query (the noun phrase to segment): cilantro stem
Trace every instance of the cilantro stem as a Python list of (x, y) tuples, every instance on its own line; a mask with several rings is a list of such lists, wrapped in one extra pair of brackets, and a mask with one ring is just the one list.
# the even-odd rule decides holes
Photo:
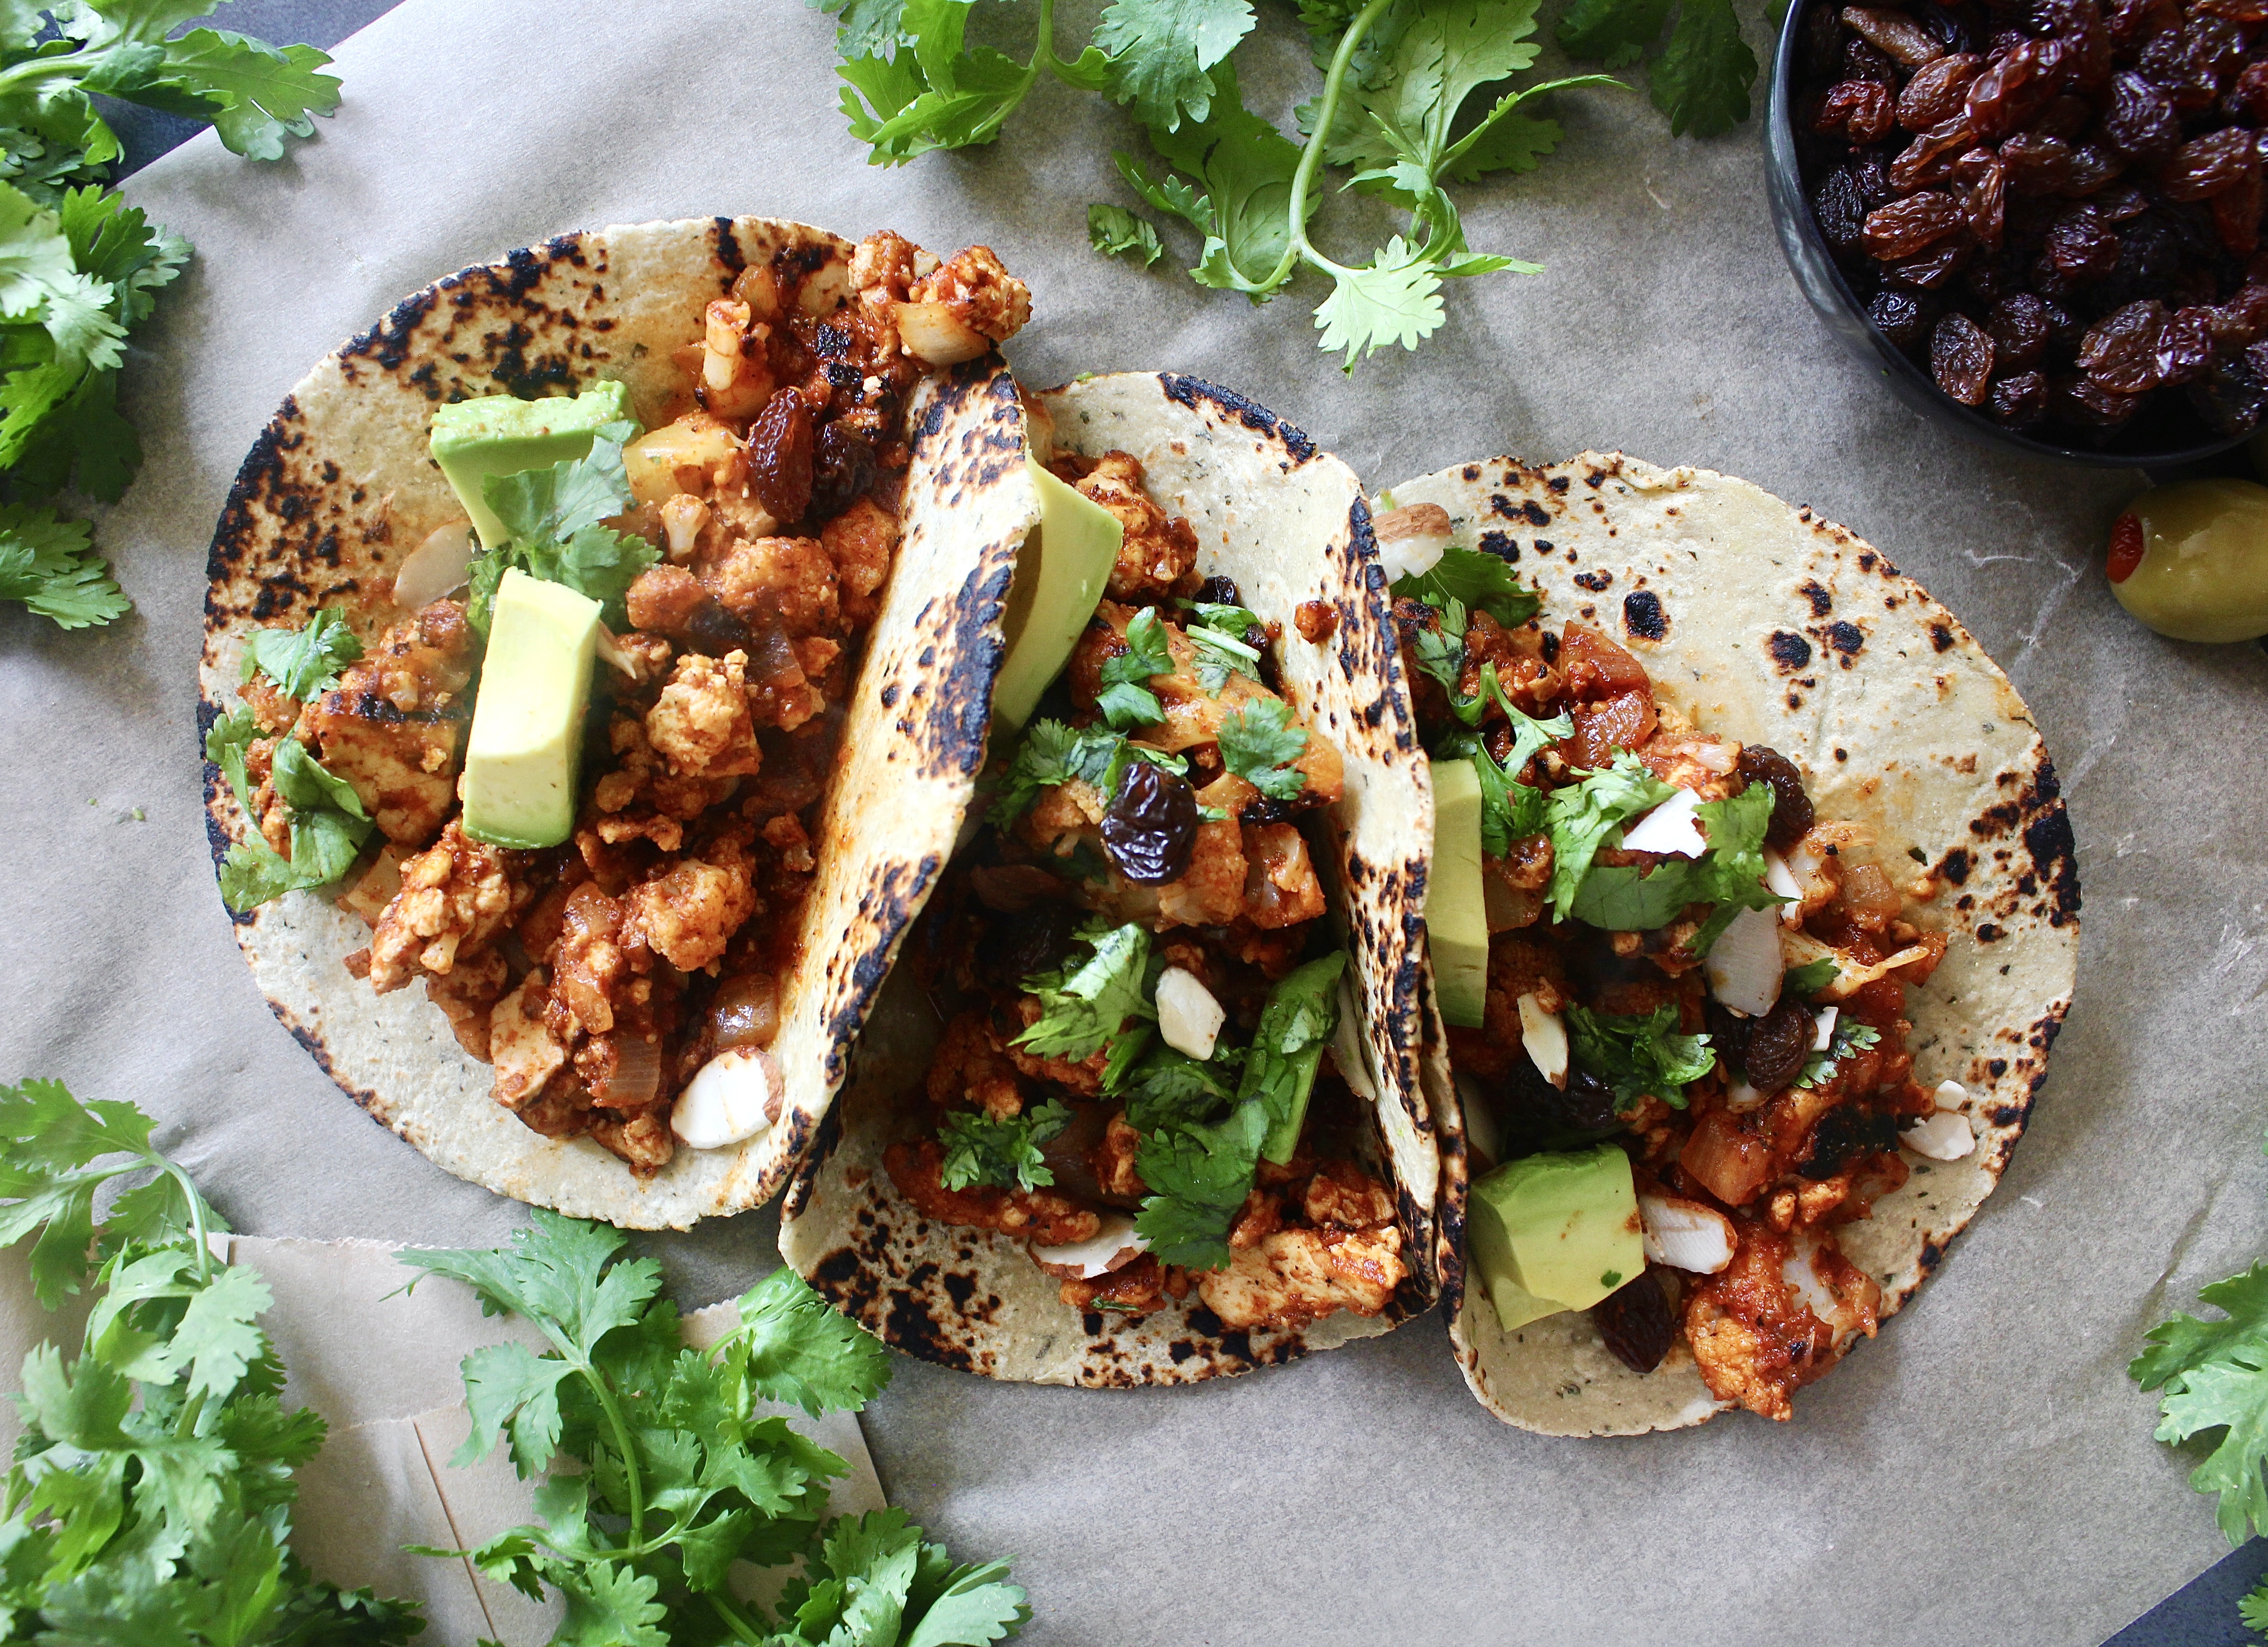
[(704, 1597), (719, 1619), (738, 1640), (758, 1647), (762, 1639), (755, 1632), (751, 1623), (747, 1620), (720, 1595), (714, 1592), (703, 1592)]
[(607, 1418), (622, 1461), (630, 1504), (630, 1540), (634, 1545), (643, 1543), (644, 1495), (635, 1448), (615, 1395), (604, 1375), (588, 1361), (571, 1353), (586, 1383), (593, 1390)]
[(183, 1195), (188, 1211), (197, 1261), (200, 1285), (209, 1284), (211, 1279), (211, 1255), (204, 1202), (185, 1172), (163, 1156), (153, 1154), (149, 1158), (176, 1181)]
[(1275, 270), (1255, 289), (1269, 292), (1282, 285), (1303, 259), (1338, 276), (1353, 273), (1314, 248), (1306, 232), (1307, 195), (1335, 126), (1339, 100), (1354, 52), (1392, 0), (1369, 0), (1339, 40), (1328, 70), (1317, 119), (1293, 175), (1288, 205), (1291, 239)]

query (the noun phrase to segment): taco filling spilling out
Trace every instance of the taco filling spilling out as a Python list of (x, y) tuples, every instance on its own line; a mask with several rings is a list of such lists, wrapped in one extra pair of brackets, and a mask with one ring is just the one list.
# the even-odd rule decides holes
[(725, 293), (685, 318), (684, 393), (642, 429), (620, 382), (595, 381), (572, 398), (466, 400), (437, 408), (431, 447), (468, 517), (431, 534), (394, 571), (399, 620), (367, 649), (337, 612), (248, 636), (239, 704), (213, 724), (206, 746), (259, 832), (231, 849), (221, 875), (228, 903), (241, 912), (289, 891), (346, 883), (339, 901), (370, 924), (369, 942), (345, 963), (381, 995), (422, 982), (468, 1052), (494, 1067), (496, 1100), (538, 1134), (591, 1137), (645, 1176), (681, 1146), (720, 1148), (777, 1121), (783, 1086), (765, 1049), (778, 1028), (783, 983), (801, 966), (799, 914), (826, 842), (816, 839), (863, 645), (891, 576), (908, 457), (904, 408), (923, 375), (985, 354), (1029, 318), (1027, 290), (981, 246), (944, 261), (881, 232), (843, 263), (799, 247), (745, 268)]
[(1508, 563), (1484, 550), (1451, 547), (1446, 511), (1418, 504), (1381, 518), (1378, 534), (1396, 574), (1395, 617), (1432, 768), (1438, 810), (1428, 941), (1471, 1151), (1468, 1284), (1489, 1301), (1506, 1334), (1564, 1311), (1587, 1311), (1606, 1348), (1639, 1375), (1688, 1356), (1715, 1399), (1785, 1420), (1794, 1391), (1827, 1372), (1858, 1336), (1875, 1332), (1881, 1289), (1841, 1248), (1842, 1232), (1908, 1179), (1900, 1143), (1924, 1156), (1957, 1159), (1976, 1147), (1957, 1087), (1933, 1092), (1914, 1079), (1906, 993), (1939, 967), (1948, 939), (1917, 917), (1933, 886), (1908, 865), (1878, 863), (1863, 827), (1816, 815), (1800, 768), (1781, 753), (1683, 719), (1630, 651), (1580, 621), (1549, 631)]
[(1341, 1069), (1362, 1070), (1359, 1054), (1342, 1056), (1347, 960), (1330, 928), (1309, 831), (1344, 790), (1341, 750), (1300, 722), (1275, 672), (1279, 625), (1248, 610), (1233, 581), (1197, 576), (1195, 533), (1151, 499), (1133, 456), (1057, 459), (1053, 474), (1116, 518), (1119, 529), (1097, 558), (1101, 599), (1070, 645), (1069, 663), (1018, 738), (995, 732), (995, 783), (983, 830), (957, 863), (909, 959), (947, 1025), (883, 1166), (900, 1194), (935, 1223), (996, 1232), (1025, 1245), (1070, 1305), (1093, 1315), (1140, 1316), (1195, 1292), (1226, 1329), (1295, 1329), (1343, 1310), (1376, 1317), (1408, 1274), (1393, 1190), (1363, 1155), (1375, 1124)]

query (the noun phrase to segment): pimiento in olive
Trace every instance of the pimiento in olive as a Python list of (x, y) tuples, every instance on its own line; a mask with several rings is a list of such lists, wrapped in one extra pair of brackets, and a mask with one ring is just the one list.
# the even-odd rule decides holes
[(1201, 819), (1194, 790), (1184, 778), (1149, 762), (1137, 761), (1128, 766), (1100, 827), (1104, 849), (1114, 867), (1131, 883), (1153, 886), (1169, 883), (1182, 876), (1189, 866)]
[(1814, 808), (1804, 788), (1800, 771), (1790, 759), (1769, 746), (1746, 745), (1738, 758), (1737, 769), (1749, 782), (1769, 784), (1774, 794), (1774, 804), (1766, 835), (1767, 844), (1784, 851), (1808, 833), (1814, 823)]
[(2174, 639), (2208, 643), (2241, 643), (2268, 635), (2268, 487), (2236, 479), (2213, 479), (2179, 483), (2146, 492), (2120, 516), (2112, 529), (2106, 572), (2115, 597), (2124, 608), (2154, 630)]
[(1593, 1306), (1590, 1314), (1608, 1349), (1637, 1373), (1648, 1374), (1659, 1365), (1675, 1339), (1676, 1325), (1666, 1293), (1651, 1271), (1644, 1272)]

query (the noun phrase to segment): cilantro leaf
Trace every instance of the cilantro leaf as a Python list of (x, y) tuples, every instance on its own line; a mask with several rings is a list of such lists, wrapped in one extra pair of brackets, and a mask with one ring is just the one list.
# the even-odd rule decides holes
[[(1418, 599), (1444, 612), (1444, 632), (1450, 628), (1447, 614), (1457, 611), (1456, 636), (1462, 642), (1464, 625), (1462, 614), (1468, 609), (1485, 610), (1499, 625), (1511, 629), (1527, 622), (1540, 608), (1541, 598), (1535, 592), (1522, 585), (1508, 562), (1492, 553), (1452, 546), (1445, 550), (1440, 560), (1427, 572), (1406, 575), (1395, 582), (1391, 592), (1395, 597)], [(1443, 683), (1454, 693), (1454, 680)]]
[(588, 454), (541, 469), (484, 478), (483, 498), (510, 534), (506, 542), (476, 557), (469, 567), (468, 621), (483, 636), (489, 629), (496, 592), (505, 570), (515, 566), (534, 577), (563, 585), (601, 604), (605, 621), (616, 629), (628, 627), (624, 598), (630, 583), (661, 557), (643, 538), (616, 531), (602, 524), (633, 506), (621, 449), (637, 431), (636, 424), (622, 421), (598, 430)]
[(1108, 256), (1132, 254), (1145, 268), (1154, 264), (1164, 251), (1154, 227), (1148, 221), (1124, 208), (1107, 202), (1094, 202), (1088, 206), (1088, 232), (1092, 248)]
[(236, 154), (269, 161), (283, 157), (286, 136), (304, 137), (313, 135), (312, 114), (331, 115), (340, 104), (340, 80), (314, 71), (333, 61), (316, 48), (302, 44), (280, 48), (229, 32), (202, 27), (165, 45), (163, 70), (153, 85), (181, 89), (213, 105), (209, 118), (225, 145)]
[(1152, 938), (1147, 929), (1136, 922), (1112, 928), (1083, 930), (1079, 938), (1093, 952), (1077, 964), (1025, 980), (1025, 987), (1042, 1003), (1042, 1016), (1015, 1036), (1015, 1043), (1040, 1057), (1081, 1061), (1105, 1048), (1122, 1033), (1129, 1018), (1149, 1018), (1154, 1013), (1145, 999)]
[(1769, 785), (1751, 784), (1730, 799), (1703, 803), (1695, 810), (1710, 846), (1700, 859), (1672, 858), (1646, 869), (1631, 866), (1594, 867), (1581, 883), (1571, 909), (1574, 918), (1611, 930), (1652, 930), (1670, 923), (1690, 904), (1707, 903), (1717, 907), (1690, 943), (1694, 954), (1705, 955), (1739, 909), (1773, 908), (1783, 901), (1764, 885), (1763, 842), (1770, 823), (1773, 798)]
[(1721, 135), (1747, 119), (1750, 111), (1749, 90), (1759, 70), (1756, 58), (1742, 39), (1730, 0), (1682, 0), (1679, 19), (1662, 54), (1650, 70), (1651, 94), (1655, 105), (1669, 116), (1673, 135), (1707, 137)]
[(946, 1190), (959, 1191), (977, 1185), (1026, 1191), (1054, 1184), (1054, 1174), (1045, 1164), (1041, 1146), (1061, 1134), (1071, 1121), (1071, 1110), (1058, 1100), (1052, 1099), (1011, 1117), (995, 1118), (980, 1110), (955, 1111), (946, 1117), (938, 1134), (946, 1145), (939, 1177)]
[(1587, 772), (1578, 783), (1552, 790), (1547, 799), (1546, 821), (1555, 851), (1550, 893), (1556, 920), (1568, 919), (1581, 886), (1605, 837), (1623, 823), (1670, 798), (1675, 788), (1653, 776), (1631, 752), (1617, 751), (1609, 767)]
[(1128, 761), (1142, 761), (1182, 776), (1189, 769), (1186, 759), (1130, 741), (1123, 734), (1105, 725), (1074, 729), (1059, 721), (1041, 719), (1027, 729), (1000, 783), (999, 792), (986, 817), (998, 828), (1006, 829), (1031, 806), (1041, 789), (1057, 786), (1076, 778), (1086, 781), (1108, 797), (1114, 795)]
[(2190, 1477), (2193, 1489), (2219, 1494), (2218, 1523), (2233, 1545), (2242, 1542), (2250, 1531), (2268, 1529), (2268, 1483), (2264, 1483), (2263, 1466), (2268, 1460), (2268, 1350), (2247, 1342), (2183, 1372), (2178, 1390), (2169, 1388), (2161, 1402), (2162, 1419), (2154, 1434), (2161, 1441), (2183, 1442), (2213, 1429), (2223, 1430), (2221, 1439)]
[[(1211, 94), (1204, 115), (1192, 114), (1172, 130), (1151, 129), (1151, 145), (1179, 174), (1152, 179), (1125, 153), (1115, 155), (1122, 177), (1155, 209), (1186, 222), (1204, 238), (1197, 263), (1188, 271), (1198, 283), (1263, 298), (1280, 283), (1279, 268), (1294, 242), (1288, 213), (1301, 151), (1270, 122), (1244, 107), (1233, 65), (1225, 60), (1211, 70)], [(1316, 207), (1312, 196), (1302, 208), (1301, 227)]]
[(1116, 729), (1157, 724), (1165, 717), (1162, 705), (1146, 683), (1153, 677), (1174, 673), (1174, 665), (1167, 636), (1155, 608), (1145, 608), (1129, 621), (1124, 635), (1126, 651), (1107, 657), (1101, 665), (1096, 708)]
[(1250, 0), (1112, 0), (1103, 12), (1094, 35), (1095, 45), (1110, 58), (1109, 89), (1116, 100), (1132, 105), (1137, 117), (1151, 127), (1171, 132), (1180, 126), (1184, 110), (1191, 120), (1203, 122), (1210, 112), (1213, 87), (1208, 74), (1255, 26)]
[(32, 611), (67, 630), (107, 623), (131, 608), (102, 559), (91, 549), (91, 527), (84, 521), (60, 519), (51, 508), (23, 504), (0, 504), (0, 599), (20, 600)]
[(1137, 1131), (1150, 1132), (1167, 1125), (1213, 1119), (1236, 1099), (1245, 1049), (1218, 1044), (1211, 1060), (1198, 1060), (1160, 1040), (1150, 1046), (1124, 1077), (1123, 1089), (1128, 1098), (1123, 1117)]
[(1609, 70), (1636, 63), (1660, 40), (1673, 0), (1572, 0), (1556, 27), (1557, 41), (1571, 57), (1597, 60)]
[(1292, 724), (1291, 705), (1272, 696), (1249, 700), (1229, 711), (1223, 718), (1217, 735), (1222, 760), (1227, 769), (1254, 785), (1264, 798), (1287, 801), (1304, 792), (1306, 775), (1290, 765), (1307, 751), (1307, 732)]
[(1808, 1090), (1815, 1086), (1840, 1060), (1879, 1044), (1880, 1033), (1871, 1026), (1852, 1020), (1846, 1011), (1839, 1015), (1827, 1050), (1810, 1052), (1795, 1085)]
[[(1007, 1582), (1010, 1568), (1005, 1562), (951, 1567), (934, 1597), (921, 1598), (918, 1606), (910, 1602), (906, 1613), (913, 1626), (902, 1637), (902, 1647), (984, 1647), (1015, 1635), (1033, 1614), (1021, 1588)], [(944, 1555), (941, 1546), (923, 1545), (922, 1555)]]
[[(290, 857), (278, 854), (257, 835), (232, 844), (221, 866), (219, 879), (225, 904), (240, 913), (291, 891), (317, 888), (343, 878), (376, 827), (351, 784), (326, 770), (297, 739), (287, 736), (276, 741), (271, 774), (272, 786), (288, 807)], [(259, 733), (246, 710), (218, 720), (207, 736), (206, 753), (227, 775), (247, 813), (251, 812), (244, 746)]]
[(304, 702), (311, 702), (336, 683), (341, 670), (364, 655), (364, 648), (340, 609), (328, 607), (318, 610), (300, 629), (254, 629), (247, 636), (242, 674), (247, 680), (255, 668), (270, 678), (287, 695)]
[(836, 43), (838, 53), (846, 59), (885, 55), (904, 39), (905, 0), (806, 0), (813, 9), (837, 17)]
[(793, 1270), (783, 1268), (744, 1295), (739, 1302), (736, 1351), (745, 1345), (745, 1369), (754, 1388), (767, 1400), (795, 1405), (814, 1415), (824, 1410), (859, 1410), (887, 1384), (892, 1366), (881, 1342), (830, 1308)]
[(1832, 957), (1825, 957), (1800, 967), (1788, 969), (1784, 974), (1782, 984), (1783, 994), (1808, 1000), (1832, 982), (1840, 969)]
[(1594, 1012), (1578, 1004), (1568, 1005), (1565, 1014), (1574, 1062), (1614, 1087), (1617, 1110), (1627, 1110), (1643, 1096), (1651, 1095), (1677, 1108), (1685, 1107), (1685, 1088), (1713, 1069), (1716, 1060), (1708, 1034), (1678, 1034), (1679, 1011), (1675, 1004), (1666, 1004), (1647, 1015), (1614, 1015)]

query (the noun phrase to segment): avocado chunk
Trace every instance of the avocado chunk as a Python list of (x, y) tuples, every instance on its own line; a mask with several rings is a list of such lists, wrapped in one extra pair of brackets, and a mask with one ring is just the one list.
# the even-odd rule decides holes
[(1447, 1023), (1469, 1027), (1483, 1026), (1489, 944), (1481, 859), (1481, 789), (1470, 759), (1430, 761), (1435, 807), (1434, 843), (1424, 912), (1440, 1011)]
[(1027, 457), (1028, 469), (1041, 496), (1042, 519), (1019, 549), (1004, 624), (1007, 651), (992, 695), (994, 717), (1005, 732), (1022, 727), (1065, 662), (1096, 609), (1123, 541), (1123, 527), (1117, 518)]
[(498, 589), (462, 776), (464, 833), (490, 845), (521, 849), (549, 848), (568, 840), (574, 820), (578, 771), (600, 625), (600, 604), (561, 585), (537, 579), (515, 568), (505, 570)]
[(1473, 1181), (1469, 1202), (1469, 1256), (1506, 1330), (1558, 1311), (1588, 1309), (1644, 1270), (1642, 1230), (1629, 1157), (1611, 1141), (1583, 1151), (1543, 1153), (1506, 1163)]
[(430, 450), (475, 526), (484, 548), (497, 548), (510, 535), (483, 499), (484, 479), (541, 468), (588, 456), (596, 430), (609, 423), (633, 419), (627, 388), (618, 381), (604, 380), (576, 396), (523, 401), (509, 395), (489, 396), (443, 405), (432, 415)]

